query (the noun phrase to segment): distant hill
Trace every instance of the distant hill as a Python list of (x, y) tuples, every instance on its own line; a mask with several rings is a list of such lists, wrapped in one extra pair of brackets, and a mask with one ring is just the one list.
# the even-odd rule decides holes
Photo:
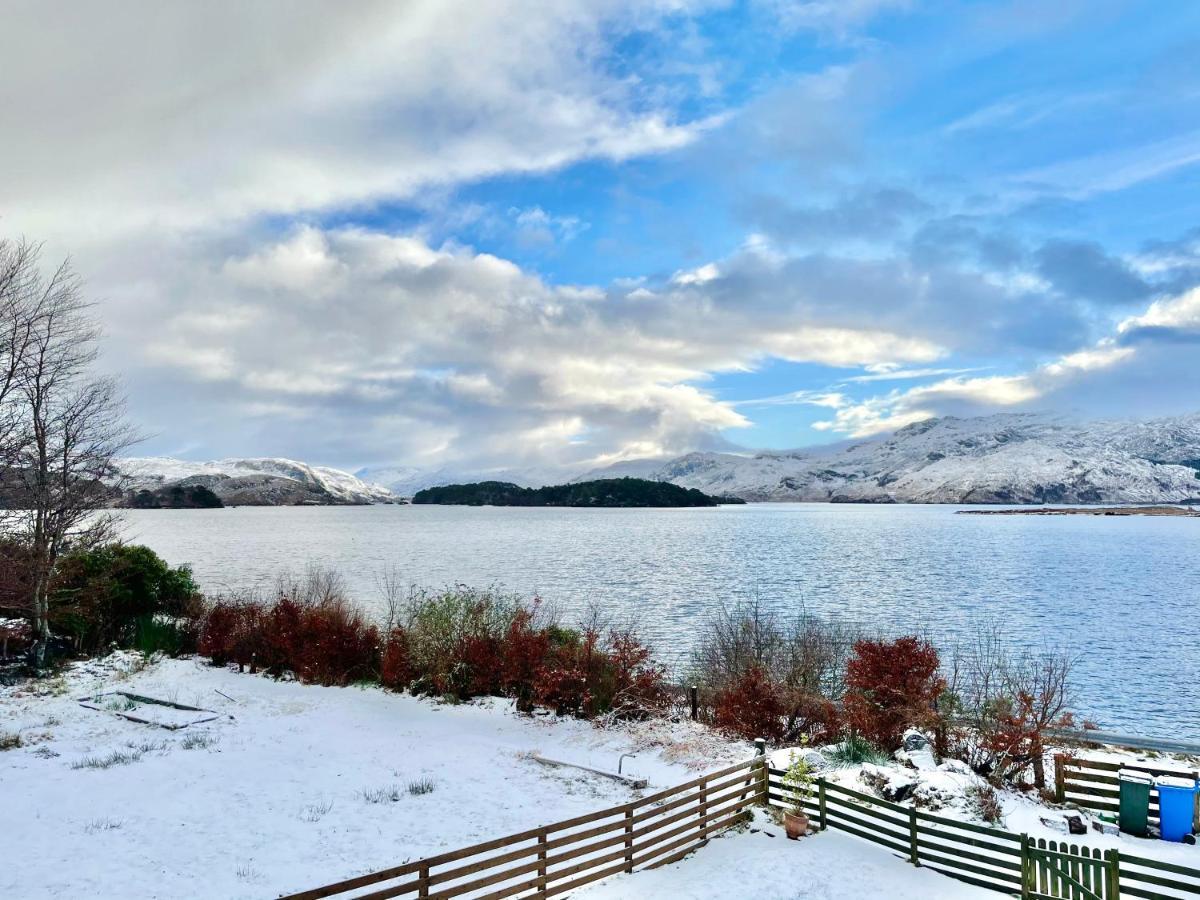
[(938, 417), (913, 424), (888, 435), (857, 442), (792, 451), (747, 453), (693, 453), (667, 460), (639, 460), (589, 472), (580, 479), (634, 475), (748, 500), (869, 503), (1037, 504), (1162, 503), (1200, 502), (1200, 414), (1150, 420), (1081, 422), (1034, 414), (1005, 414), (974, 418)]
[(130, 492), (136, 497), (141, 492), (150, 492), (154, 496), (165, 496), (162, 491), (176, 487), (189, 491), (196, 488), (203, 488), (215, 495), (223, 505), (357, 505), (395, 502), (398, 498), (386, 488), (362, 480), (343, 471), (282, 458), (237, 458), (206, 462), (194, 462), (170, 458), (142, 457), (118, 459), (112, 484), (126, 493), (121, 505), (131, 505)]
[(526, 488), (509, 482), (489, 481), (428, 488), (417, 492), (412, 499), (413, 504), (580, 507), (711, 507), (727, 502), (694, 489), (684, 488), (668, 483), (635, 478), (610, 478), (537, 488)]

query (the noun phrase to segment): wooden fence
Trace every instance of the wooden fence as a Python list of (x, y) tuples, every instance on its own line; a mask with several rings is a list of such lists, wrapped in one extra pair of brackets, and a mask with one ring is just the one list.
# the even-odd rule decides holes
[[(355, 900), (416, 897), (422, 900), (544, 898), (561, 895), (603, 878), (677, 861), (741, 820), (751, 805), (791, 806), (783, 784), (784, 770), (770, 768), (761, 756), (625, 804), (291, 895), (282, 900), (318, 900), (331, 897)], [(802, 804), (819, 830), (833, 827), (874, 843), (909, 862), (980, 887), (1032, 900), (1120, 900), (1121, 896), (1157, 900), (1195, 900), (1200, 897), (1200, 870), (1120, 852), (1043, 839), (934, 815), (819, 778)], [(1070, 766), (1064, 766), (1057, 781), (1071, 798)]]
[(737, 823), (750, 805), (763, 803), (766, 789), (764, 758), (758, 757), (646, 797), (611, 808), (287, 896), (284, 900), (317, 900), (330, 897), (365, 900), (415, 896), (424, 900), (526, 898), (549, 898), (612, 875), (667, 864), (685, 856), (719, 832)]
[[(819, 778), (802, 805), (819, 829), (834, 828), (878, 844), (909, 862), (974, 885), (1031, 900), (1119, 900), (1122, 896), (1153, 900), (1194, 900), (1200, 896), (1200, 870), (1111, 850), (1105, 851), (1064, 841), (1047, 840), (947, 818), (893, 803)], [(769, 768), (767, 801), (773, 806), (789, 806), (791, 801), (783, 785), (784, 770)]]
[[(1081, 807), (1116, 814), (1119, 809), (1119, 784), (1117, 774), (1121, 769), (1129, 769), (1155, 776), (1187, 777), (1200, 782), (1200, 771), (1156, 768), (1140, 764), (1122, 764), (1062, 754), (1055, 754), (1055, 792), (1057, 801), (1061, 803), (1069, 802)], [(1152, 823), (1158, 823), (1158, 789), (1151, 788), (1149, 818)], [(1200, 793), (1198, 793), (1196, 809), (1194, 813), (1194, 827), (1200, 830)]]

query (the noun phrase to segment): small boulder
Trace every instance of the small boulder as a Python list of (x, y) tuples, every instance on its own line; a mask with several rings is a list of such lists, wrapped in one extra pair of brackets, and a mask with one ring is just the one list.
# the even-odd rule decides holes
[(904, 751), (910, 752), (930, 749), (931, 743), (927, 736), (916, 729), (911, 728), (904, 732), (902, 739), (901, 746)]
[(917, 785), (915, 776), (904, 770), (870, 764), (863, 764), (859, 776), (860, 781), (885, 799), (892, 802), (903, 802), (912, 794)]

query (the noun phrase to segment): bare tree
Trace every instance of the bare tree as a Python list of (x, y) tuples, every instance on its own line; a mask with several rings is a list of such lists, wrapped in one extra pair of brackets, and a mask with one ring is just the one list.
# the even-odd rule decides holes
[(938, 741), (979, 771), (1001, 781), (1021, 780), (1031, 771), (1035, 787), (1045, 786), (1044, 758), (1047, 732), (1070, 725), (1073, 677), (1078, 657), (1065, 650), (1052, 648), (1014, 650), (997, 621), (981, 626), (970, 645), (957, 647), (943, 673), (948, 685), (939, 704), (943, 725)]
[(0, 348), (13, 372), (5, 399), (6, 449), (10, 456), (7, 501), (15, 520), (14, 535), (28, 546), (30, 573), (29, 617), (33, 634), (30, 661), (35, 668), (42, 668), (50, 638), (50, 583), (58, 558), (68, 548), (89, 546), (113, 537), (113, 518), (102, 513), (109, 492), (101, 480), (114, 474), (113, 458), (136, 440), (124, 419), (124, 402), (113, 379), (94, 375), (99, 329), (83, 296), (80, 282), (67, 260), (47, 278), (40, 273), (38, 248), (22, 244), (8, 250), (10, 297), (4, 299), (3, 311), (21, 324)]

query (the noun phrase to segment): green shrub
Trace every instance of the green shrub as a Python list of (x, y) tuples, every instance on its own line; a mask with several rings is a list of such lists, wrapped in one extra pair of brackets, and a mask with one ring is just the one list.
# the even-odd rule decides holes
[(886, 752), (859, 734), (853, 733), (841, 743), (824, 754), (834, 765), (850, 766), (864, 763), (885, 764), (891, 760)]
[(61, 559), (52, 584), (51, 601), (51, 624), (56, 633), (72, 635), (78, 649), (89, 654), (102, 651), (113, 645), (179, 654), (194, 649), (196, 626), (202, 601), (189, 566), (171, 567), (147, 546), (111, 544), (68, 554)]

